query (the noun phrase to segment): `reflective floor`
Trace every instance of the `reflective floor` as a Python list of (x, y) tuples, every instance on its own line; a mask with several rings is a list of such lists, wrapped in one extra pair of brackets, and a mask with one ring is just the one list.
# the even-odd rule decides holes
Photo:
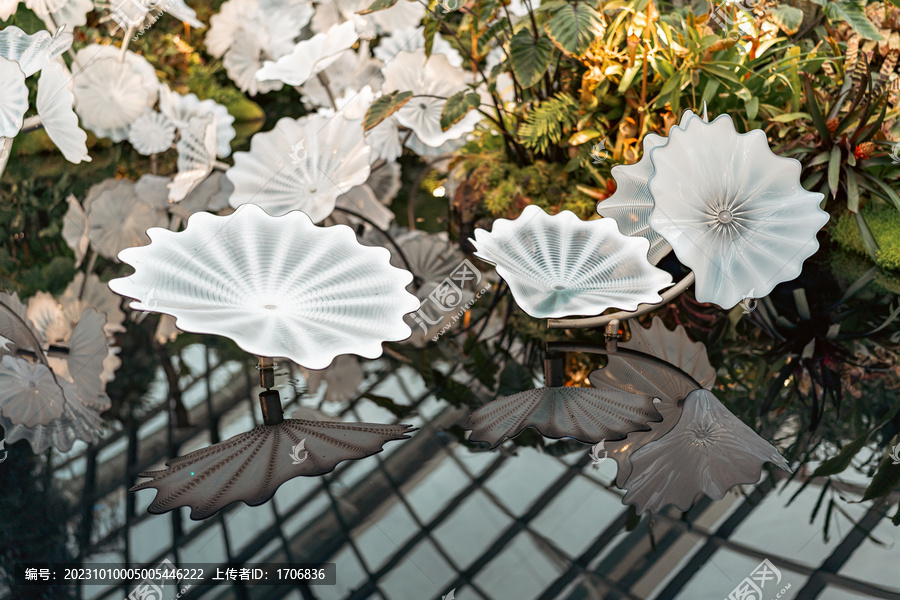
[[(217, 364), (215, 354), (197, 343), (181, 353), (190, 374), (182, 376), (183, 400), (194, 428), (175, 428), (164, 409), (166, 388), (162, 371), (151, 392), (158, 398), (132, 434), (125, 429), (109, 434), (88, 453), (82, 443), (66, 455), (54, 454), (54, 475), (71, 500), (94, 509), (71, 520), (84, 543), (78, 551), (88, 564), (151, 567), (166, 559), (180, 565), (191, 563), (224, 564), (335, 562), (336, 586), (246, 586), (205, 582), (183, 590), (184, 599), (334, 598), (412, 600), (441, 597), (525, 600), (534, 598), (725, 599), (819, 598), (831, 600), (900, 597), (900, 572), (895, 568), (900, 529), (891, 525), (884, 503), (846, 503), (833, 510), (828, 540), (823, 538), (824, 508), (809, 522), (821, 489), (811, 483), (788, 505), (801, 483), (774, 481), (764, 472), (761, 483), (731, 492), (720, 503), (702, 499), (684, 516), (674, 509), (633, 525), (614, 482), (616, 467), (612, 458), (593, 465), (588, 449), (558, 457), (536, 449), (506, 446), (492, 452), (478, 452), (462, 445), (446, 431), (469, 414), (434, 398), (416, 372), (405, 367), (389, 373), (387, 360), (364, 362), (365, 380), (354, 398), (343, 402), (324, 402), (327, 386), (321, 385), (315, 394), (294, 394), (306, 386), (301, 373), (281, 368), (282, 397), (293, 398), (285, 413), (315, 407), (347, 421), (398, 422), (397, 417), (371, 399), (385, 396), (416, 411), (402, 420), (419, 428), (410, 440), (388, 443), (380, 455), (343, 464), (326, 477), (292, 479), (279, 489), (272, 501), (255, 508), (238, 503), (206, 521), (190, 521), (188, 508), (158, 516), (145, 512), (155, 492), (127, 493), (136, 473), (162, 467), (166, 458), (187, 453), (246, 430), (262, 422), (249, 375), (238, 363)], [(114, 586), (81, 586), (80, 598), (121, 600), (132, 592), (133, 583)], [(774, 569), (758, 593), (742, 585), (766, 559)], [(166, 585), (161, 600), (176, 597), (182, 590)], [(848, 496), (854, 495), (854, 481), (843, 481)]]

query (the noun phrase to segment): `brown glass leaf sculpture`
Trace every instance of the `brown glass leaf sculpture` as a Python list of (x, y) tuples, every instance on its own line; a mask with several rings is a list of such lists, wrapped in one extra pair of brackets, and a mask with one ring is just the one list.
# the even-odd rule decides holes
[(288, 480), (298, 476), (316, 476), (330, 472), (342, 461), (362, 458), (381, 452), (385, 442), (409, 438), (410, 426), (316, 421), (287, 419), (276, 425), (263, 425), (225, 441), (168, 461), (166, 469), (140, 474), (153, 479), (134, 486), (132, 492), (149, 488), (156, 488), (159, 492), (148, 510), (154, 514), (161, 514), (182, 506), (191, 506), (191, 519), (200, 520), (210, 517), (232, 502), (242, 501), (251, 506), (258, 506), (271, 499), (278, 487)]
[(470, 417), (465, 428), (472, 430), (470, 441), (490, 442), (492, 448), (498, 445), (506, 438), (513, 438), (528, 427), (534, 427), (544, 436), (555, 439), (570, 437), (582, 442), (592, 444), (607, 439), (620, 439), (630, 432), (648, 429), (647, 422), (661, 419), (651, 399), (616, 390), (604, 390), (574, 387), (548, 387), (526, 391), (493, 401), (475, 411)]

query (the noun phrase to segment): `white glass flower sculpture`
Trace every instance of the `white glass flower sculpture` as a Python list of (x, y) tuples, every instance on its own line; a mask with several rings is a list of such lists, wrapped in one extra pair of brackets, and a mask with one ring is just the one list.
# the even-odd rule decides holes
[(90, 224), (84, 211), (81, 205), (72, 194), (67, 197), (68, 208), (63, 221), (62, 232), (62, 236), (67, 245), (72, 249), (76, 259), (75, 267), (79, 268), (86, 255), (90, 242), (88, 235), (90, 228)]
[(216, 152), (219, 157), (228, 157), (231, 153), (231, 141), (237, 136), (233, 125), (235, 120), (225, 106), (210, 99), (200, 101), (198, 96), (192, 93), (183, 95), (173, 91), (166, 84), (161, 84), (159, 91), (159, 111), (175, 124), (178, 129), (187, 128), (192, 117), (202, 117), (211, 113), (215, 115), (216, 123), (216, 139), (217, 147)]
[(149, 240), (146, 233), (147, 228), (167, 225), (166, 213), (144, 201), (136, 194), (134, 181), (110, 179), (92, 187), (85, 202), (85, 210), (90, 226), (88, 234), (92, 247), (101, 255), (111, 260), (115, 260), (119, 252), (126, 248), (146, 244)]
[(44, 23), (47, 28), (54, 28), (64, 25), (71, 31), (76, 27), (84, 26), (87, 22), (87, 14), (95, 8), (92, 0), (25, 0), (25, 5), (35, 13)]
[(729, 489), (736, 485), (756, 483), (760, 479), (762, 466), (766, 462), (771, 462), (783, 470), (793, 472), (789, 464), (770, 443), (758, 436), (754, 431), (726, 409), (710, 391), (702, 389), (693, 392), (686, 398), (681, 416), (674, 428), (665, 435), (635, 451), (630, 458), (633, 469), (625, 484), (627, 492), (622, 502), (636, 506), (637, 513), (660, 512), (668, 503), (683, 511), (687, 511), (700, 491), (714, 500), (721, 500)]
[(76, 55), (77, 63), (84, 69), (74, 75), (75, 109), (81, 120), (83, 126), (91, 130), (99, 137), (107, 137), (116, 142), (123, 141), (127, 137), (130, 124), (156, 103), (159, 82), (155, 70), (145, 58), (130, 51), (126, 51), (123, 62), (119, 60), (120, 51), (117, 47), (92, 44), (78, 51)]
[(73, 109), (74, 96), (69, 87), (72, 80), (71, 74), (62, 64), (52, 63), (42, 68), (38, 84), (36, 107), (46, 133), (68, 161), (76, 164), (91, 161), (86, 145), (87, 135), (79, 126), (78, 118)]
[(373, 191), (377, 199), (385, 205), (390, 206), (393, 200), (397, 195), (402, 187), (401, 174), (401, 165), (394, 162), (389, 162), (378, 168), (372, 170), (366, 183)]
[[(0, 319), (0, 329), (5, 337), (12, 340), (17, 347), (32, 351), (40, 362), (51, 369), (56, 382), (61, 386), (65, 401), (61, 416), (52, 419), (36, 418), (37, 424), (33, 425), (13, 420), (9, 406), (3, 406), (0, 422), (5, 431), (8, 444), (26, 438), (35, 453), (43, 452), (52, 446), (61, 451), (69, 451), (76, 439), (92, 441), (102, 424), (98, 412), (109, 408), (109, 402), (103, 391), (102, 370), (109, 351), (103, 328), (106, 318), (94, 309), (87, 309), (80, 315), (76, 324), (66, 321), (60, 307), (49, 294), (39, 294), (30, 301), (27, 313), (16, 296), (0, 294), (0, 300), (19, 315), (18, 325), (10, 329), (10, 319)], [(46, 356), (43, 341), (68, 347), (64, 356)], [(41, 369), (16, 363), (18, 375), (42, 373)], [(36, 348), (24, 338), (39, 339), (42, 347)], [(22, 322), (32, 333), (27, 335), (21, 330)], [(40, 383), (50, 383), (45, 378)], [(43, 410), (51, 410), (46, 405)]]
[(403, 1), (397, 2), (387, 9), (367, 14), (358, 14), (372, 3), (368, 0), (334, 0), (330, 2), (317, 4), (316, 13), (312, 20), (313, 31), (320, 32), (326, 31), (331, 27), (343, 21), (349, 21), (353, 22), (360, 37), (371, 40), (381, 34), (385, 34), (400, 29), (413, 27), (420, 25), (427, 10), (425, 6), (417, 2)]
[(175, 141), (175, 124), (161, 113), (154, 111), (147, 111), (132, 122), (129, 129), (128, 140), (140, 154), (147, 156), (167, 151)]
[(65, 403), (62, 390), (49, 367), (39, 362), (33, 363), (26, 359), (5, 354), (0, 361), (0, 414), (14, 424), (26, 427), (34, 427), (38, 425), (45, 425), (62, 416)]
[(487, 442), (494, 448), (507, 438), (515, 437), (527, 427), (535, 427), (543, 436), (555, 439), (570, 437), (585, 443), (595, 444), (603, 440), (618, 439), (633, 431), (647, 430), (649, 421), (659, 420), (660, 416), (655, 409), (651, 399), (614, 390), (609, 391), (578, 387), (547, 387), (522, 392), (490, 402), (474, 411), (464, 427), (472, 432), (469, 437), (470, 441)]
[[(614, 219), (622, 234), (632, 236), (640, 236), (646, 238), (650, 244), (648, 255), (651, 264), (655, 265), (672, 250), (665, 239), (650, 226), (650, 218), (654, 203), (649, 187), (649, 179), (655, 170), (650, 156), (653, 149), (665, 145), (669, 139), (651, 132), (643, 138), (643, 151), (641, 159), (633, 165), (617, 165), (612, 168), (611, 174), (616, 183), (616, 190), (614, 194), (598, 203), (597, 212), (602, 216)], [(678, 127), (685, 130), (690, 120), (701, 118), (688, 109), (683, 115)]]
[(150, 15), (155, 10), (168, 13), (179, 20), (195, 28), (201, 28), (205, 25), (198, 20), (195, 11), (185, 4), (184, 0), (167, 0), (163, 2), (159, 0), (110, 0), (110, 6), (111, 10), (110, 17), (118, 26), (125, 30), (132, 28), (136, 30), (141, 29), (158, 19), (160, 15)]
[(777, 284), (798, 277), (804, 261), (818, 250), (816, 234), (828, 221), (828, 214), (818, 206), (824, 195), (803, 190), (799, 180), (801, 166), (798, 160), (776, 156), (769, 148), (765, 134), (761, 129), (738, 135), (730, 116), (722, 115), (709, 124), (698, 118), (690, 119), (684, 129), (673, 128), (665, 145), (652, 150), (651, 159), (655, 170), (648, 184), (655, 203), (649, 224), (672, 246), (678, 259), (696, 273), (695, 297), (701, 302), (712, 302), (726, 309), (733, 307), (753, 289), (757, 297), (768, 295)]
[(229, 199), (235, 188), (222, 171), (215, 171), (196, 186), (181, 202), (169, 204), (169, 212), (185, 220), (195, 213), (200, 211), (217, 212), (229, 206)]
[(440, 117), (447, 98), (460, 91), (468, 89), (464, 71), (451, 66), (446, 56), (438, 54), (427, 57), (423, 49), (416, 52), (402, 52), (384, 66), (383, 72), (385, 79), (383, 87), (384, 94), (395, 91), (412, 91), (417, 95), (395, 113), (398, 121), (403, 126), (413, 130), (420, 141), (431, 147), (439, 147), (451, 140), (455, 140), (474, 130), (482, 115), (475, 110), (471, 111), (446, 131), (441, 128)]
[[(242, 501), (251, 506), (258, 506), (271, 499), (280, 485), (296, 476), (314, 476), (331, 472), (341, 461), (364, 458), (380, 452), (387, 441), (408, 439), (409, 426), (287, 419), (276, 425), (264, 425), (220, 443), (167, 461), (167, 469), (139, 474), (152, 479), (132, 487), (131, 492), (155, 487), (159, 491), (148, 509), (151, 514), (161, 514), (182, 506), (191, 506), (191, 519), (201, 520), (212, 516), (230, 503)], [(257, 468), (248, 468), (253, 462)]]
[(73, 40), (73, 34), (60, 27), (53, 36), (47, 31), (40, 31), (32, 35), (27, 35), (21, 28), (10, 26), (0, 30), (0, 56), (18, 63), (25, 76), (29, 77), (44, 68), (71, 47)]
[(276, 61), (266, 61), (256, 73), (256, 78), (261, 81), (277, 80), (290, 85), (301, 85), (337, 60), (342, 53), (347, 51), (356, 43), (358, 36), (352, 22), (346, 22), (330, 28), (327, 32), (317, 34), (310, 39), (299, 42), (290, 53), (283, 56)]
[(281, 81), (258, 81), (255, 76), (265, 60), (276, 60), (293, 50), (296, 39), (313, 14), (311, 3), (288, 0), (228, 0), (210, 20), (210, 28), (205, 39), (207, 50), (215, 58), (222, 58), (227, 74), (242, 90), (252, 95), (279, 90), (284, 86)]
[[(374, 55), (386, 64), (401, 52), (414, 52), (424, 48), (425, 41), (424, 30), (423, 26), (417, 26), (400, 29), (394, 29), (391, 34), (381, 38), (378, 45), (374, 50)], [(452, 47), (441, 35), (435, 33), (431, 53), (446, 55), (449, 64), (454, 67), (462, 67), (463, 60), (458, 50)]]
[(184, 231), (177, 233), (156, 227), (147, 231), (153, 243), (146, 247), (126, 249), (119, 258), (137, 269), (132, 276), (112, 280), (109, 287), (121, 295), (139, 299), (131, 304), (133, 308), (175, 315), (179, 330), (224, 335), (252, 354), (271, 357), (284, 356), (308, 368), (324, 368), (338, 355), (350, 353), (374, 359), (382, 354), (382, 341), (398, 341), (411, 333), (402, 316), (419, 308), (418, 300), (404, 289), (413, 275), (390, 265), (388, 250), (360, 246), (350, 228), (341, 225), (325, 228), (315, 227), (307, 215), (296, 211), (274, 218), (255, 205), (245, 205), (224, 218), (206, 213), (192, 215)]
[[(328, 84), (327, 90), (318, 77), (312, 77), (299, 88), (309, 106), (317, 106), (323, 109), (334, 109), (330, 98), (335, 97), (338, 108), (355, 112), (360, 110), (363, 99), (356, 97), (355, 91), (367, 87), (374, 90), (380, 90), (383, 83), (382, 62), (371, 57), (368, 48), (368, 41), (360, 42), (359, 50), (349, 50), (340, 54), (335, 61), (318, 74)], [(345, 111), (344, 116), (348, 118), (364, 118), (366, 106), (357, 117)], [(349, 99), (355, 106), (355, 110), (347, 105)]]
[(178, 202), (182, 200), (212, 173), (216, 159), (216, 118), (214, 114), (208, 114), (200, 117), (191, 117), (188, 125), (180, 130), (179, 137), (176, 147), (178, 154), (177, 166), (178, 172), (169, 185), (169, 201)]
[(25, 81), (25, 75), (17, 62), (0, 57), (0, 88), (4, 91), (3, 96), (0, 100), (0, 137), (11, 138), (16, 136), (22, 127), (25, 114), (28, 108), (28, 91)]
[(109, 338), (117, 333), (125, 331), (124, 323), (125, 315), (120, 306), (121, 298), (109, 290), (108, 286), (95, 274), (88, 275), (86, 282), (84, 273), (78, 271), (59, 299), (59, 303), (66, 318), (75, 323), (86, 308), (93, 308), (105, 316), (104, 332)]
[[(346, 209), (363, 216), (369, 220), (379, 229), (387, 230), (394, 219), (394, 213), (378, 200), (369, 185), (364, 184), (353, 188), (346, 193), (339, 196), (336, 201), (336, 208)], [(360, 222), (351, 215), (343, 214), (346, 218), (355, 222)]]
[(234, 156), (234, 166), (225, 173), (235, 188), (230, 200), (231, 207), (237, 207), (246, 203), (258, 204), (275, 216), (293, 210), (301, 210), (316, 222), (320, 222), (332, 213), (338, 196), (356, 186), (363, 184), (369, 176), (369, 157), (371, 150), (364, 140), (361, 121), (350, 121), (339, 115), (331, 118), (314, 114), (299, 119), (281, 118), (272, 131), (254, 134), (249, 152), (237, 152)]
[(669, 274), (651, 265), (646, 258), (648, 243), (644, 239), (624, 236), (618, 230), (613, 220), (601, 219), (583, 221), (569, 210), (551, 216), (535, 205), (529, 205), (516, 220), (496, 219), (491, 232), (476, 228), (473, 243), (477, 250), (475, 256), (495, 265), (498, 274), (507, 282), (518, 305), (532, 317), (551, 318), (572, 315), (596, 315), (611, 307), (632, 311), (641, 303), (654, 303), (660, 301), (658, 290), (671, 284), (672, 278)]
[(609, 457), (618, 463), (617, 485), (622, 488), (632, 469), (628, 459), (633, 452), (648, 443), (663, 436), (675, 425), (681, 414), (682, 404), (687, 395), (700, 388), (711, 389), (716, 379), (716, 373), (709, 363), (705, 346), (701, 343), (691, 341), (683, 327), (679, 326), (670, 332), (661, 320), (656, 316), (647, 330), (632, 320), (630, 327), (631, 337), (627, 342), (619, 342), (619, 348), (637, 351), (659, 359), (665, 362), (659, 363), (639, 361), (622, 354), (610, 354), (606, 367), (591, 372), (589, 379), (593, 387), (602, 390), (616, 390), (639, 395), (652, 400), (662, 417), (662, 422), (649, 423), (650, 430), (630, 433), (625, 439), (606, 443), (604, 447)]

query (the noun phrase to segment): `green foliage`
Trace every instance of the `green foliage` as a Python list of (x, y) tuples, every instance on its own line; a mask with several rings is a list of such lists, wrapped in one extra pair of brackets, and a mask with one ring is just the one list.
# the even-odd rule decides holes
[(551, 145), (559, 144), (564, 137), (564, 133), (577, 122), (580, 105), (573, 97), (565, 93), (560, 93), (555, 96), (539, 104), (527, 115), (525, 123), (521, 125), (518, 131), (518, 135), (521, 142), (525, 147), (543, 154), (547, 153)]
[(365, 116), (364, 126), (367, 131), (371, 129), (393, 114), (409, 101), (413, 97), (413, 93), (409, 91), (395, 91), (389, 94), (386, 94), (378, 98), (368, 109)]
[(446, 131), (466, 116), (472, 109), (477, 109), (481, 101), (480, 96), (476, 93), (465, 90), (456, 93), (447, 100), (442, 110), (440, 118), (441, 130)]
[[(870, 204), (863, 208), (861, 213), (879, 247), (878, 253), (876, 257), (876, 264), (886, 269), (895, 270), (900, 270), (900, 213), (891, 206)], [(862, 254), (867, 254), (867, 250), (859, 231), (856, 220), (851, 214), (845, 214), (839, 218), (837, 224), (832, 230), (832, 237), (843, 248)]]
[(510, 55), (513, 71), (520, 85), (527, 87), (531, 87), (537, 84), (548, 69), (553, 51), (553, 42), (546, 36), (534, 37), (533, 33), (527, 28), (521, 28), (512, 38), (510, 42)]
[(595, 39), (603, 34), (605, 28), (602, 16), (589, 3), (584, 1), (575, 3), (547, 3), (554, 6), (550, 10), (551, 16), (545, 27), (548, 34), (555, 44), (565, 53), (579, 57), (583, 56)]

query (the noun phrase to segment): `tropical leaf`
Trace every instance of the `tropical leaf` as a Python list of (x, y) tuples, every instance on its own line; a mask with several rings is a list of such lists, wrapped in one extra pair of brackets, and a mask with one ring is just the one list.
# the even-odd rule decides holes
[(395, 91), (390, 94), (384, 95), (375, 100), (366, 113), (364, 123), (364, 129), (368, 131), (390, 116), (404, 105), (413, 97), (413, 93), (409, 91), (403, 92)]
[(792, 35), (798, 31), (803, 19), (803, 13), (801, 9), (783, 4), (780, 4), (768, 12), (775, 23), (787, 34)]
[(605, 28), (602, 15), (586, 2), (580, 2), (564, 5), (555, 10), (545, 27), (548, 34), (555, 44), (563, 51), (568, 54), (580, 57), (584, 54), (596, 38), (603, 35)]
[(480, 96), (476, 93), (467, 90), (463, 90), (454, 94), (448, 99), (443, 108), (441, 113), (440, 122), (442, 130), (446, 131), (468, 114), (468, 112), (478, 107), (480, 103)]
[(362, 15), (367, 14), (378, 11), (384, 10), (390, 8), (396, 4), (399, 0), (376, 0), (367, 8), (356, 13)]
[(527, 88), (531, 87), (538, 83), (548, 68), (553, 49), (553, 42), (546, 36), (541, 36), (536, 39), (528, 28), (522, 28), (512, 39), (510, 43), (510, 57), (514, 73), (521, 86)]

